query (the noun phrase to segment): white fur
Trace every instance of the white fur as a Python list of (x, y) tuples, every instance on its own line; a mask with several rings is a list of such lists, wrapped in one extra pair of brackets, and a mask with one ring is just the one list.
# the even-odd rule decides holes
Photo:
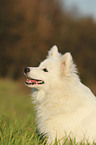
[[(77, 70), (75, 65), (73, 62), (72, 57), (70, 53), (66, 53), (63, 55), (60, 54), (56, 46), (54, 46), (49, 52), (47, 59), (44, 60), (39, 66), (40, 67), (30, 67), (30, 71), (27, 76), (36, 79), (43, 80), (45, 83), (41, 85), (32, 86), (34, 102), (36, 104), (37, 116), (37, 126), (40, 132), (41, 133), (45, 134), (48, 138), (48, 143), (54, 142), (55, 140), (56, 135), (58, 139), (62, 139), (66, 134), (66, 136), (70, 135), (70, 137), (74, 139), (75, 138), (77, 142), (81, 142), (82, 141), (87, 140), (91, 143), (96, 140), (96, 99), (91, 90), (81, 83), (79, 78), (77, 74)], [(44, 72), (43, 70), (44, 68), (48, 68), (48, 72)]]

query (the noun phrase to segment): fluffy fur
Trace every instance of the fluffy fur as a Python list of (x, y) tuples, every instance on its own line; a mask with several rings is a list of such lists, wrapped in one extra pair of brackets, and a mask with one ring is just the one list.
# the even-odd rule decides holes
[[(42, 133), (48, 137), (48, 143), (54, 142), (57, 135), (57, 140), (62, 139), (61, 142), (63, 141), (62, 137), (70, 135), (70, 136), (73, 140), (75, 138), (77, 142), (79, 142), (87, 140), (91, 143), (96, 140), (96, 99), (90, 89), (81, 83), (79, 78), (77, 74), (77, 70), (70, 53), (66, 53), (63, 55), (60, 54), (56, 46), (52, 47), (48, 54), (47, 58), (38, 66), (40, 67), (29, 67), (30, 71), (26, 73), (27, 76), (31, 78), (40, 80), (44, 81), (44, 84), (38, 85), (39, 84), (31, 85), (27, 85), (32, 88), (32, 96), (34, 99), (34, 103), (36, 104), (37, 116), (37, 126), (40, 132), (41, 133)], [(46, 67), (47, 71), (43, 71)]]

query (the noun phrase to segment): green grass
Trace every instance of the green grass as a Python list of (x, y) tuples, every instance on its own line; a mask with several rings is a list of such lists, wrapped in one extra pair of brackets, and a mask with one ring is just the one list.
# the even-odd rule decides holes
[[(31, 99), (30, 95), (28, 95), (25, 93), (25, 89), (23, 93), (23, 89), (20, 90), (20, 85), (19, 83), (7, 80), (2, 80), (1, 78), (0, 83), (0, 145), (34, 145), (43, 144), (41, 140), (40, 140), (36, 131), (35, 118), (35, 114), (33, 110), (34, 110)], [(30, 94), (30, 92), (28, 93)]]
[[(45, 141), (45, 140), (40, 139), (40, 135), (39, 137), (38, 134), (36, 130), (35, 120), (35, 116), (34, 107), (32, 104), (30, 93), (31, 93), (30, 91), (26, 93), (25, 89), (27, 88), (25, 87), (22, 88), (23, 85), (24, 87), (23, 81), (21, 84), (17, 82), (12, 81), (5, 79), (6, 80), (0, 79), (0, 145), (44, 145)], [(68, 145), (68, 144), (72, 145), (76, 145), (75, 141), (74, 141), (70, 139), (65, 139), (64, 141), (64, 145)], [(58, 145), (58, 143), (56, 139), (55, 141), (55, 145)], [(83, 145), (82, 142), (81, 145)]]

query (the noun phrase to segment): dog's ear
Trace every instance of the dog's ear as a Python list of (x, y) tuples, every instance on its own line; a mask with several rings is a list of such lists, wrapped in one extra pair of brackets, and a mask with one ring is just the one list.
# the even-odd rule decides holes
[(65, 54), (61, 56), (61, 68), (63, 72), (67, 75), (69, 75), (75, 72), (76, 74), (77, 70), (75, 64), (73, 63), (73, 59), (70, 53), (69, 52), (65, 53)]
[(48, 53), (48, 58), (51, 57), (59, 57), (60, 55), (58, 51), (58, 49), (56, 45), (54, 45), (50, 50)]

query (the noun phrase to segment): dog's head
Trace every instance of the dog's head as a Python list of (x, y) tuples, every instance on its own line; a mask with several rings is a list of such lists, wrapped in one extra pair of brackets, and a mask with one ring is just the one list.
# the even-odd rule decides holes
[(47, 57), (44, 61), (40, 63), (39, 67), (28, 67), (24, 69), (24, 73), (28, 78), (25, 84), (29, 87), (38, 89), (38, 90), (42, 89), (46, 89), (45, 90), (49, 88), (49, 89), (54, 88), (54, 85), (56, 89), (58, 87), (56, 86), (60, 84), (64, 81), (64, 77), (67, 77), (71, 75), (75, 72), (76, 72), (76, 69), (74, 63), (73, 65), (72, 57), (70, 53), (66, 53), (63, 55), (62, 55), (58, 52), (58, 48), (55, 46), (53, 46), (49, 52), (48, 56)]

